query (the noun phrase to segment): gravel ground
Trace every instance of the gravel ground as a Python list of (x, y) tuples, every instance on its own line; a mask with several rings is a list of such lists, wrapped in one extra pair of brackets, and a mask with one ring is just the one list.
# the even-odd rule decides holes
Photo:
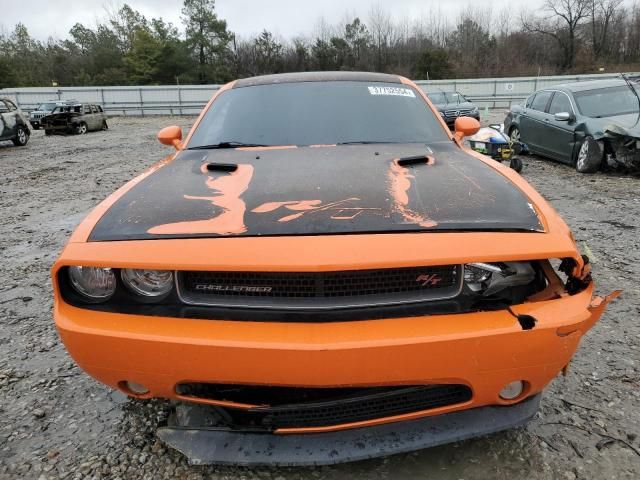
[(162, 401), (133, 401), (100, 385), (74, 365), (60, 341), (52, 323), (49, 268), (75, 226), (99, 200), (170, 151), (153, 138), (160, 127), (175, 123), (187, 128), (194, 118), (112, 118), (110, 131), (70, 137), (45, 137), (41, 131), (35, 132), (26, 148), (14, 148), (9, 142), (0, 144), (0, 348), (0, 478), (209, 478), (232, 479), (264, 478), (279, 480), (303, 478), (412, 478), (449, 479), (640, 478), (640, 321), (640, 245), (640, 178), (608, 174), (580, 175), (569, 167), (527, 156), (522, 174), (553, 204), (573, 229), (579, 243), (592, 255), (599, 293), (605, 293), (620, 287), (624, 292), (582, 342), (567, 377), (558, 377), (544, 395), (541, 412), (528, 427), (414, 453), (332, 467), (295, 469), (192, 467), (176, 452), (165, 449), (154, 437), (155, 427), (167, 417), (168, 405)]

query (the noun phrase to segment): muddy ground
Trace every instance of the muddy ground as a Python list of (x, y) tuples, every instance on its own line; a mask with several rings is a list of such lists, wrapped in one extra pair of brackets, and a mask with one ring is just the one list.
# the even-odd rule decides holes
[(570, 167), (527, 156), (522, 174), (556, 207), (573, 229), (579, 243), (592, 254), (598, 290), (603, 294), (619, 287), (625, 291), (583, 341), (566, 378), (558, 377), (545, 393), (540, 414), (525, 428), (405, 455), (331, 467), (296, 469), (190, 467), (178, 453), (166, 450), (154, 437), (154, 429), (166, 417), (166, 403), (131, 401), (94, 381), (74, 365), (61, 343), (52, 322), (49, 268), (77, 223), (98, 202), (137, 173), (169, 152), (154, 139), (159, 127), (175, 123), (187, 128), (193, 118), (113, 118), (110, 131), (70, 137), (45, 137), (41, 131), (35, 132), (26, 148), (15, 148), (9, 143), (0, 143), (0, 428), (0, 479), (9, 478), (272, 478), (278, 480), (305, 478), (346, 478), (513, 479), (589, 479), (640, 478), (640, 238), (640, 178), (609, 174), (579, 175)]

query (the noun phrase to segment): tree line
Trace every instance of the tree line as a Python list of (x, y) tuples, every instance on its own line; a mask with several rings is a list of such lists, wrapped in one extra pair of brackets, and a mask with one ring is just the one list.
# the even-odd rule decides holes
[(334, 25), (320, 19), (313, 34), (287, 39), (279, 38), (266, 29), (254, 38), (236, 35), (216, 13), (214, 0), (184, 0), (180, 26), (167, 23), (161, 18), (148, 18), (126, 4), (117, 10), (106, 13), (104, 20), (93, 29), (78, 23), (70, 29), (68, 38), (42, 41), (33, 38), (20, 22), (9, 32), (0, 32), (0, 88), (28, 86), (215, 84), (248, 76), (295, 71), (328, 70), (359, 70), (395, 73), (418, 79), (460, 78), (596, 72), (600, 70), (637, 70), (640, 63), (640, 3), (621, 0), (547, 0), (537, 11), (523, 10), (514, 14), (512, 7), (497, 11), (488, 6), (466, 6), (453, 20), (436, 10), (418, 18), (394, 18), (381, 7), (373, 7), (365, 18), (348, 18)]

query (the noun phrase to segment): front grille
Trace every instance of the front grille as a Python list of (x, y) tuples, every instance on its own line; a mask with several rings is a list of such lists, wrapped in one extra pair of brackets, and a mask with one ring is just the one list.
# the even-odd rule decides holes
[(409, 303), (428, 300), (439, 300), (456, 296), (461, 288), (461, 266), (457, 265), (329, 272), (219, 272), (185, 271), (177, 273), (178, 292), (183, 302), (194, 305), (204, 305), (275, 308), (332, 308)]
[(322, 427), (371, 420), (416, 412), (463, 403), (472, 399), (472, 391), (467, 385), (453, 384), (391, 387), (351, 388), (303, 388), (232, 386), (201, 384), (180, 384), (176, 390), (184, 396), (205, 399), (222, 400), (265, 405), (246, 409), (224, 408), (225, 414), (221, 416), (230, 427), (262, 428), (266, 429)]
[(452, 117), (465, 116), (466, 116), (470, 114), (472, 110), (470, 109), (461, 109), (457, 110), (447, 110), (444, 112), (446, 116)]

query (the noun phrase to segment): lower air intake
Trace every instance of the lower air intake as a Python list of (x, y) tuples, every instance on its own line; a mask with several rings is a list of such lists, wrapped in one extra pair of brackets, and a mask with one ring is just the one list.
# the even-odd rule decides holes
[(472, 399), (472, 391), (467, 385), (453, 384), (399, 387), (349, 388), (339, 389), (231, 386), (200, 384), (180, 384), (176, 390), (185, 398), (233, 401), (256, 406), (246, 409), (224, 408), (224, 417), (227, 426), (235, 428), (257, 428), (271, 431), (284, 428), (306, 428), (331, 426), (395, 416), (463, 403)]

